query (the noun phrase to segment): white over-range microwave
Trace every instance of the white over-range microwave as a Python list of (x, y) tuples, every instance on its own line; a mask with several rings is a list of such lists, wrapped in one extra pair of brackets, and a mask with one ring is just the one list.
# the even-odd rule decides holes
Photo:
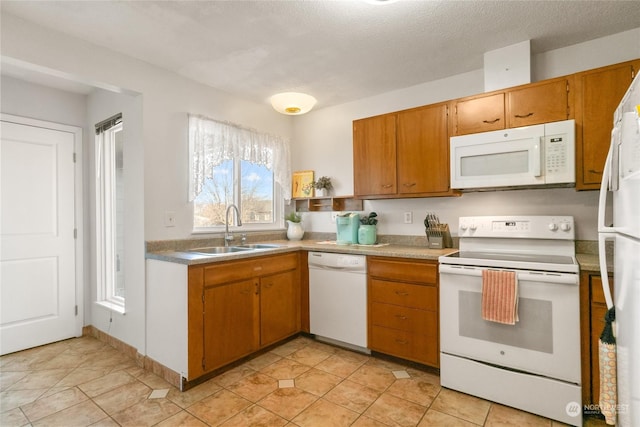
[(575, 120), (567, 120), (558, 122), (452, 137), (450, 141), (450, 156), (451, 188), (463, 190), (475, 190), (491, 188), (533, 186), (541, 185), (570, 186), (575, 185)]

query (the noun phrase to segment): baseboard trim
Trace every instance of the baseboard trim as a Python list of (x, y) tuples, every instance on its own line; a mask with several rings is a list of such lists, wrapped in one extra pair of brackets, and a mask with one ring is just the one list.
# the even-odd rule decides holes
[(96, 328), (93, 325), (83, 326), (83, 336), (91, 336), (119, 351), (134, 361), (138, 366), (159, 376), (172, 385), (181, 390), (181, 377), (179, 373), (175, 372), (156, 361), (146, 356), (139, 353), (136, 348)]

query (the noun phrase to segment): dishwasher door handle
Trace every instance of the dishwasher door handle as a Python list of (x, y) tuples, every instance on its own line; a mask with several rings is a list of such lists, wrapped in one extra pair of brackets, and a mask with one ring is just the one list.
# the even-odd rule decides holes
[(366, 269), (359, 267), (354, 268), (352, 267), (329, 266), (325, 265), (320, 266), (314, 265), (309, 265), (309, 270), (330, 271), (338, 272), (342, 272), (356, 274), (362, 274), (366, 273)]

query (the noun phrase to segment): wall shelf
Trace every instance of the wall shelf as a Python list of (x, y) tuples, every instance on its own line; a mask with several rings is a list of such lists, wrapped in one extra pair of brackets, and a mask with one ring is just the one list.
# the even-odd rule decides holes
[(295, 210), (298, 212), (343, 211), (363, 211), (363, 201), (352, 196), (341, 196), (339, 197), (323, 197), (301, 198), (293, 199), (295, 204)]

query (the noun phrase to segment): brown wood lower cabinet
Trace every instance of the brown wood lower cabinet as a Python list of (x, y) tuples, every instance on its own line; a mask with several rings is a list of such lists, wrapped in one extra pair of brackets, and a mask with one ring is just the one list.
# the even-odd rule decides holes
[[(602, 286), (602, 280), (599, 273), (591, 272), (581, 272), (581, 316), (582, 338), (582, 357), (583, 405), (599, 405), (599, 338), (604, 328), (607, 309)], [(612, 277), (608, 280), (613, 294)]]
[(290, 254), (259, 257), (246, 260), (207, 264), (203, 266), (190, 266), (189, 271), (189, 332), (188, 336), (190, 377), (195, 378), (226, 365), (269, 345), (300, 332), (300, 282), (299, 253)]
[(438, 310), (438, 270), (437, 263), (432, 261), (395, 259), (391, 258), (370, 257), (368, 261), (368, 346), (371, 350), (395, 356), (435, 367), (439, 367)]

